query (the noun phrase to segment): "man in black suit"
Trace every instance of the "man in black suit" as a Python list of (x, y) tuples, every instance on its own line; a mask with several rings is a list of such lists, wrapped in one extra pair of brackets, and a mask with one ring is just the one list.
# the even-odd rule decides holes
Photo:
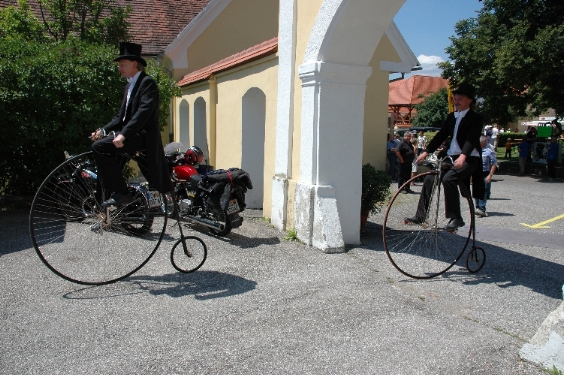
[[(118, 69), (122, 76), (127, 79), (128, 83), (125, 88), (124, 97), (121, 107), (118, 113), (108, 124), (92, 133), (94, 157), (98, 166), (98, 173), (105, 191), (113, 194), (110, 198), (102, 203), (104, 207), (115, 206), (131, 203), (134, 199), (128, 190), (127, 185), (122, 173), (123, 165), (123, 159), (120, 154), (133, 154), (138, 151), (144, 150), (147, 157), (146, 165), (140, 165), (141, 169), (148, 181), (150, 187), (163, 193), (172, 191), (172, 187), (163, 148), (159, 125), (159, 89), (154, 79), (145, 73), (146, 62), (141, 56), (142, 46), (135, 43), (120, 43), (120, 56), (113, 60), (118, 62)], [(104, 137), (105, 133), (113, 135)]]
[[(480, 138), (483, 126), (482, 117), (471, 109), (471, 105), (475, 100), (475, 88), (467, 83), (462, 83), (457, 89), (453, 91), (455, 112), (449, 114), (440, 130), (417, 159), (417, 163), (423, 162), (428, 154), (435, 151), (450, 136), (451, 141), (448, 153), (454, 161), (454, 165), (442, 176), (442, 183), (444, 188), (445, 204), (445, 217), (451, 219), (445, 227), (446, 230), (454, 230), (465, 225), (461, 217), (460, 200), (457, 181), (461, 180), (466, 186), (470, 188), (470, 177), (476, 173), (477, 177), (472, 178), (473, 183), (472, 196), (477, 197), (483, 197), (485, 190), (481, 173), (482, 167)], [(413, 224), (422, 224), (426, 218), (434, 176), (428, 176), (425, 180), (415, 216), (410, 218), (405, 218), (406, 222)]]

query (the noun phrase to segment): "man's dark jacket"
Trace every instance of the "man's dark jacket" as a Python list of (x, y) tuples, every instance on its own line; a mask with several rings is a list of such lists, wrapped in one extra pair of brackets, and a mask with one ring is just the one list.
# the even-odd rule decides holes
[(115, 131), (121, 133), (125, 138), (125, 142), (137, 134), (143, 136), (145, 141), (148, 173), (142, 168), (151, 188), (163, 192), (173, 191), (167, 163), (165, 158), (159, 126), (159, 92), (157, 84), (152, 77), (147, 75), (145, 72), (141, 72), (132, 91), (126, 113), (126, 103), (127, 93), (130, 83), (126, 85), (124, 97), (121, 108), (118, 113), (104, 128), (106, 132)]
[[(456, 139), (461, 149), (461, 153), (468, 158), (475, 148), (478, 152), (481, 161), (482, 150), (480, 143), (480, 137), (482, 133), (483, 123), (482, 116), (470, 109), (461, 120), (459, 126)], [(456, 123), (456, 119), (452, 111), (447, 117), (441, 129), (429, 143), (425, 151), (429, 153), (433, 152), (440, 147), (444, 140), (453, 136)], [(480, 162), (480, 167), (475, 170), (472, 175), (472, 196), (477, 199), (483, 199), (485, 192), (485, 186)], [(466, 179), (462, 182), (468, 187), (471, 185), (469, 179)]]

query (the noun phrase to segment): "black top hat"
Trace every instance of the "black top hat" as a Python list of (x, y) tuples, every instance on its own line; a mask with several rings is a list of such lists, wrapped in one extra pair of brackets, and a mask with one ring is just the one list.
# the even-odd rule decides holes
[(127, 42), (120, 42), (120, 56), (114, 59), (114, 61), (118, 61), (124, 59), (132, 60), (137, 61), (147, 67), (147, 63), (141, 56), (142, 46), (138, 44)]
[(453, 94), (461, 94), (466, 96), (471, 99), (475, 100), (475, 90), (474, 86), (465, 82), (462, 82), (457, 89), (453, 90)]

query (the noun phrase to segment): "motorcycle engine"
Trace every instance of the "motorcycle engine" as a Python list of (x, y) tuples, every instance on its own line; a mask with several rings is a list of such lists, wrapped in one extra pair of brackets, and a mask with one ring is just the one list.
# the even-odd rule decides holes
[(179, 203), (180, 212), (183, 213), (189, 213), (191, 209), (192, 205), (192, 200), (190, 199), (182, 199)]

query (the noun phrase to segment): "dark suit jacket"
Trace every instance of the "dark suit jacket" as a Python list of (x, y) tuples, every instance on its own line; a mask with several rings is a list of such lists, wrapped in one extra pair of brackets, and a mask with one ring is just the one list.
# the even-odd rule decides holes
[[(461, 153), (468, 158), (475, 148), (478, 152), (481, 161), (482, 148), (481, 150), (480, 137), (482, 133), (483, 123), (482, 116), (470, 109), (462, 119), (459, 125), (456, 139), (461, 149)], [(434, 152), (442, 143), (446, 139), (453, 136), (456, 123), (456, 119), (454, 113), (450, 113), (447, 117), (441, 129), (429, 143), (426, 150), (429, 153)], [(474, 198), (483, 199), (485, 191), (485, 187), (483, 179), (481, 164), (480, 162), (480, 167), (472, 175), (472, 194)], [(468, 187), (471, 185), (469, 179), (462, 182)]]
[(141, 72), (132, 91), (126, 113), (126, 101), (129, 84), (126, 85), (123, 102), (117, 115), (113, 117), (111, 121), (104, 126), (105, 132), (115, 131), (122, 134), (125, 138), (125, 142), (130, 139), (136, 136), (142, 136), (145, 142), (148, 173), (146, 177), (151, 188), (155, 189), (161, 192), (167, 192), (172, 190), (168, 166), (165, 158), (159, 126), (159, 92), (157, 84), (152, 77), (147, 75), (145, 72)]

